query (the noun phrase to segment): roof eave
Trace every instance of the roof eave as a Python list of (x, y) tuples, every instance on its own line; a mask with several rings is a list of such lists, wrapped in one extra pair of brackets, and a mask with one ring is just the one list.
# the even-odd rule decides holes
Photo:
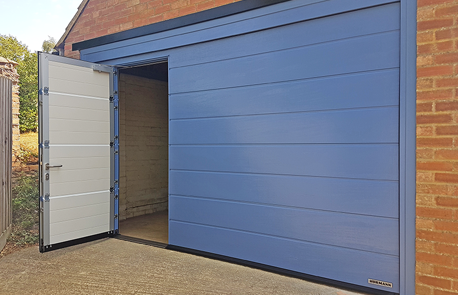
[(84, 9), (89, 1), (90, 0), (83, 0), (78, 7), (77, 11), (66, 28), (64, 33), (61, 37), (56, 44), (54, 48), (57, 49), (61, 48), (62, 50), (64, 47), (64, 43), (66, 39), (84, 10)]
[(72, 45), (72, 51), (81, 50), (116, 42), (129, 39), (157, 33), (208, 21), (247, 11), (283, 2), (289, 1), (291, 0), (242, 0), (242, 1), (229, 4), (183, 16), (135, 28), (120, 32), (74, 43)]

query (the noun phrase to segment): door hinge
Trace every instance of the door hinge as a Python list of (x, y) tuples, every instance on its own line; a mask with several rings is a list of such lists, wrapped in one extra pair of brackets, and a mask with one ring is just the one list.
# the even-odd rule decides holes
[(114, 187), (110, 187), (110, 192), (114, 192)]
[(46, 202), (49, 202), (50, 198), (50, 194), (48, 193), (46, 194), (45, 195), (44, 201)]
[(45, 88), (41, 89), (38, 91), (39, 95), (49, 95), (49, 87), (43, 87)]
[(113, 147), (114, 146), (114, 142), (112, 140), (110, 143), (110, 147)]
[(113, 96), (110, 96), (109, 101), (112, 102), (113, 102), (113, 98), (114, 100)]
[(93, 71), (109, 73), (110, 72), (110, 68), (104, 65), (94, 64), (92, 67)]
[(49, 149), (49, 140), (45, 140), (44, 143), (44, 147), (45, 149)]
[(115, 214), (114, 217), (116, 219), (118, 219), (118, 214)]

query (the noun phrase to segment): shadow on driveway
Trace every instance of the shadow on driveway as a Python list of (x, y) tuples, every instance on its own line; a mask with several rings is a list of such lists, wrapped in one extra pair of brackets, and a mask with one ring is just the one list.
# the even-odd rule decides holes
[(105, 239), (41, 254), (36, 247), (25, 249), (0, 259), (0, 294), (192, 294), (301, 294), (340, 295), (359, 294), (301, 280), (246, 267), (192, 255), (114, 239)]

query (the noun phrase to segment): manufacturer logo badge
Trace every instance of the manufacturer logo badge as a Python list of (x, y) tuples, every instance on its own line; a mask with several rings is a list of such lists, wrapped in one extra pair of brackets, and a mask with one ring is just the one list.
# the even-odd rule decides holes
[(378, 280), (372, 279), (368, 279), (368, 283), (371, 284), (385, 287), (392, 288), (393, 286), (393, 284), (389, 282), (386, 282)]

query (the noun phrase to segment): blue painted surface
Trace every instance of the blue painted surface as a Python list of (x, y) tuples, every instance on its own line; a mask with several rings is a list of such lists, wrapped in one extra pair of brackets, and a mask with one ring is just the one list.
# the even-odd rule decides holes
[(241, 87), (170, 95), (169, 103), (170, 109), (170, 119), (198, 118), (276, 113), (303, 112), (386, 106), (399, 105), (399, 69), (385, 70), (311, 79)]
[[(119, 196), (119, 179), (120, 171), (119, 156), (119, 98), (118, 91), (119, 89), (118, 70), (115, 70), (113, 81), (113, 87), (114, 93), (113, 97), (114, 113), (114, 137), (115, 135), (114, 144), (114, 150), (118, 152), (114, 154), (114, 160), (115, 164), (114, 171), (114, 177), (115, 182), (114, 187), (115, 200), (114, 205), (114, 214), (119, 217)], [(119, 228), (119, 218), (115, 218), (114, 229), (116, 232)]]
[(171, 145), (170, 152), (169, 169), (174, 170), (202, 171), (215, 172), (233, 172), (290, 175), (348, 178), (354, 179), (389, 180), (398, 180), (398, 144), (283, 144), (281, 145), (216, 145), (212, 146), (202, 145)]
[(400, 226), (400, 280), (401, 284), (400, 289), (400, 294), (416, 294), (415, 289), (415, 255), (416, 226), (415, 222), (416, 218), (416, 56), (416, 52), (417, 46), (416, 42), (417, 22), (417, 1), (401, 1), (401, 47), (400, 54), (401, 58), (400, 71), (400, 141)]
[[(367, 277), (375, 277), (381, 280), (394, 283), (391, 292), (399, 292), (399, 273), (395, 270), (399, 269), (399, 257), (371, 252), (361, 251), (341, 247), (305, 242), (277, 237), (269, 236), (243, 231), (239, 231), (196, 224), (184, 223), (176, 221), (169, 221), (170, 232), (175, 233), (168, 240), (175, 245), (185, 245), (190, 248), (256, 262), (299, 272), (311, 274), (344, 282), (381, 289), (368, 284)], [(319, 226), (317, 223), (308, 226)]]
[[(318, 18), (308, 21), (299, 23), (293, 26), (282, 26), (267, 30), (253, 32), (219, 40), (218, 42), (202, 43), (198, 43), (191, 46), (177, 48), (174, 52), (176, 55), (174, 59), (174, 67), (178, 67), (215, 61), (237, 58), (265, 52), (270, 52), (292, 48), (351, 38), (356, 36), (369, 35), (388, 31), (399, 30), (400, 26), (399, 11), (399, 3), (393, 3), (382, 7), (378, 9), (362, 10), (358, 10), (336, 15), (331, 18)], [(232, 47), (233, 43), (238, 43), (237, 50)], [(308, 15), (310, 13), (310, 7), (306, 7)], [(372, 25), (370, 27), (366, 25), (369, 21)]]
[[(236, 14), (225, 18), (163, 32), (156, 34), (118, 42), (88, 49), (82, 51), (82, 56), (85, 60), (98, 62), (125, 58), (129, 56), (138, 55), (153, 51), (168, 50), (183, 46), (216, 40), (269, 29), (297, 22), (317, 19), (329, 15), (334, 15), (389, 3), (395, 3), (400, 2), (395, 0), (301, 0), (284, 2), (280, 4), (246, 12), (241, 14)], [(394, 17), (387, 20), (399, 24), (399, 18)], [(371, 19), (371, 27), (376, 27), (375, 22)], [(119, 64), (115, 62), (110, 64)]]
[(171, 83), (171, 94), (178, 93), (252, 85), (274, 83), (299, 79), (306, 79), (329, 76), (399, 67), (399, 31), (394, 31), (381, 33), (290, 49), (255, 55), (234, 59), (183, 67), (174, 68), (173, 63), (169, 72), (169, 80), (181, 81), (179, 83)]
[[(398, 114), (399, 110), (397, 106), (387, 107), (354, 109), (314, 112), (282, 113), (263, 115), (252, 115), (211, 118), (172, 120), (170, 124), (170, 145), (192, 144), (265, 144), (284, 143), (288, 144), (301, 143), (398, 143)], [(269, 132), (259, 132), (264, 129)]]
[[(253, 38), (253, 43), (242, 36), (170, 50), (169, 64), (170, 110), (169, 160), (170, 176), (170, 200), (169, 243), (176, 245), (248, 260), (379, 289), (385, 288), (367, 284), (369, 278), (393, 283), (395, 293), (399, 286), (399, 58), (399, 21), (389, 25), (372, 22), (377, 14), (390, 15), (389, 19), (399, 19), (399, 4), (388, 5), (349, 13), (353, 17), (338, 15), (339, 21), (371, 24), (352, 36), (337, 32), (329, 39), (313, 42), (296, 41), (298, 34), (283, 33), (284, 46), (260, 46), (254, 42), (267, 37)], [(339, 22), (330, 17), (310, 22), (312, 26), (330, 27)], [(306, 21), (274, 30), (299, 32), (308, 26)], [(337, 252), (346, 258), (336, 258)], [(339, 263), (354, 260), (359, 263)], [(218, 50), (224, 55), (218, 59)], [(258, 33), (267, 36), (268, 32)]]
[(382, 181), (320, 177), (314, 177), (283, 175), (274, 175), (243, 173), (227, 173), (184, 171), (175, 171), (170, 172), (169, 186), (171, 195), (194, 196), (211, 199), (222, 200), (229, 200), (241, 202), (292, 207), (350, 213), (374, 216), (397, 218), (399, 213), (398, 202), (398, 181)]
[(396, 256), (398, 254), (399, 240), (385, 237), (394, 235), (399, 236), (397, 218), (387, 218), (345, 213), (287, 207), (268, 204), (234, 202), (234, 201), (211, 200), (194, 197), (185, 197), (171, 195), (169, 200), (170, 220), (205, 225), (210, 227), (225, 228), (276, 237), (280, 237), (299, 241), (303, 241), (374, 252)]
[[(332, 279), (403, 294), (411, 294), (408, 288), (400, 289), (400, 270), (407, 272), (404, 261), (400, 260), (399, 246), (407, 245), (402, 239), (405, 228), (398, 229), (407, 208), (415, 208), (399, 199), (399, 190), (403, 191), (405, 175), (400, 175), (399, 161), (404, 161), (407, 154), (398, 152), (406, 131), (399, 122), (406, 118), (398, 89), (405, 87), (400, 76), (400, 50), (404, 34), (400, 16), (403, 1), (349, 0), (313, 1), (297, 0), (194, 26), (120, 42), (82, 51), (85, 59), (116, 64), (169, 56), (170, 149), (169, 156), (171, 204), (170, 208), (169, 243), (175, 245), (243, 259)], [(393, 289), (368, 285), (368, 278), (394, 283)], [(413, 164), (409, 162), (406, 174), (411, 177)], [(408, 133), (414, 138), (411, 121)]]
[[(248, 41), (228, 59), (217, 60), (218, 42), (178, 49), (186, 54), (170, 58), (170, 194), (170, 212), (170, 243), (177, 245), (263, 263), (368, 286), (367, 279), (372, 278), (391, 282), (399, 289), (399, 233), (398, 192), (399, 168), (398, 147), (399, 129), (399, 38), (398, 23), (394, 20), (394, 25), (384, 31), (377, 25), (374, 31), (351, 37), (308, 44), (282, 49), (256, 46)], [(332, 252), (338, 248), (354, 259), (365, 260), (363, 268), (354, 264), (332, 264), (340, 270), (338, 275), (329, 269), (319, 269), (331, 261)], [(293, 253), (305, 245), (308, 251), (301, 253), (308, 259), (307, 266), (290, 261), (285, 251)], [(278, 243), (282, 248), (277, 262), (268, 252), (254, 255), (249, 248), (266, 249)], [(230, 236), (243, 244), (237, 246), (215, 241), (219, 235)], [(395, 4), (379, 8), (381, 12), (399, 16), (399, 6)], [(374, 182), (382, 189), (377, 198), (367, 197)], [(224, 39), (226, 48), (237, 48), (238, 40)], [(299, 32), (304, 23), (289, 26), (292, 32)], [(337, 184), (344, 190), (339, 192), (323, 186)], [(200, 235), (208, 237), (203, 245), (195, 241)], [(372, 202), (361, 202), (351, 210), (349, 205), (367, 198)], [(364, 10), (373, 16), (377, 9)], [(319, 257), (308, 257), (315, 250)], [(200, 55), (210, 58), (186, 58)], [(330, 18), (319, 20), (323, 25)], [(324, 200), (315, 200), (325, 194)], [(284, 39), (297, 37), (285, 35)], [(308, 179), (302, 183), (296, 179)]]

